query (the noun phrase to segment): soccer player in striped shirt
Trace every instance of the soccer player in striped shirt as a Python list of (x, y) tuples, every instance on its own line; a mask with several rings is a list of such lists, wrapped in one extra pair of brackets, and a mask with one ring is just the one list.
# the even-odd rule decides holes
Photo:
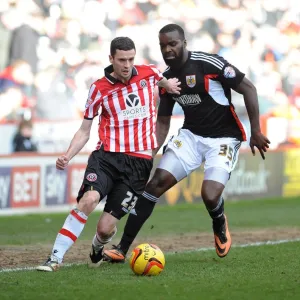
[(180, 93), (179, 82), (176, 78), (166, 79), (154, 65), (133, 65), (136, 52), (134, 42), (127, 37), (119, 37), (112, 40), (109, 58), (111, 65), (104, 69), (105, 76), (95, 82), (91, 86), (85, 108), (84, 119), (81, 126), (74, 136), (66, 153), (57, 159), (56, 166), (59, 171), (65, 169), (70, 161), (84, 146), (88, 141), (93, 120), (98, 114), (99, 118), (99, 140), (96, 150), (92, 152), (89, 158), (84, 177), (77, 199), (77, 207), (70, 212), (57, 236), (50, 256), (44, 264), (37, 267), (38, 271), (56, 271), (63, 260), (65, 254), (81, 234), (89, 215), (103, 198), (107, 197), (103, 212), (100, 217), (92, 244), (90, 256), (90, 266), (98, 266), (102, 262), (104, 245), (110, 241), (117, 231), (116, 223), (131, 210), (138, 198), (138, 194), (142, 193), (149, 178), (153, 163), (152, 152), (158, 146), (156, 138), (156, 116), (154, 96), (155, 85), (165, 88), (167, 92), (175, 95)]
[(219, 257), (226, 257), (232, 244), (226, 217), (224, 213), (224, 202), (222, 194), (226, 184), (236, 164), (241, 143), (246, 140), (246, 135), (243, 127), (235, 112), (231, 99), (231, 88), (243, 95), (251, 126), (250, 147), (254, 155), (256, 146), (264, 160), (270, 141), (260, 131), (258, 102), (256, 89), (243, 73), (220, 56), (199, 51), (187, 51), (184, 30), (176, 24), (168, 24), (159, 31), (159, 40), (162, 55), (168, 67), (163, 74), (167, 79), (176, 75), (181, 83), (181, 95), (171, 95), (164, 88), (160, 89), (160, 103), (158, 111), (157, 129), (158, 149), (164, 142), (169, 130), (170, 120), (175, 101), (181, 106), (184, 112), (185, 118), (183, 126), (178, 135), (173, 137), (166, 145), (166, 149), (152, 178), (147, 185), (145, 191), (136, 204), (135, 209), (136, 215), (130, 214), (120, 243), (112, 249), (104, 251), (105, 258), (114, 262), (124, 262), (126, 254), (135, 237), (144, 223), (151, 214), (156, 203), (161, 195), (200, 166), (204, 161), (204, 179), (201, 190), (202, 199), (212, 220), (216, 252)]

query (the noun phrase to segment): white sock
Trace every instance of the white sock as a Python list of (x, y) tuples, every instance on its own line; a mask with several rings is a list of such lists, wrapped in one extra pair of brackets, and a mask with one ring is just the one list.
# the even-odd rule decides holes
[(117, 228), (115, 226), (115, 230), (112, 236), (106, 239), (101, 238), (97, 232), (96, 233), (93, 239), (92, 244), (93, 245), (95, 250), (98, 251), (106, 244), (109, 242), (110, 242), (117, 232)]
[(51, 256), (57, 259), (59, 263), (61, 263), (65, 254), (70, 248), (74, 243), (80, 235), (84, 227), (88, 217), (82, 212), (77, 209), (73, 209), (70, 213), (66, 219), (64, 224), (62, 228), (59, 232), (56, 238), (53, 248)]

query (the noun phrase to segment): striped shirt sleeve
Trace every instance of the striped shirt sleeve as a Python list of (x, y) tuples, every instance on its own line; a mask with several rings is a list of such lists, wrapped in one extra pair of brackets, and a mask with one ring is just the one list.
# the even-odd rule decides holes
[(155, 83), (156, 85), (158, 81), (159, 82), (161, 79), (165, 78), (164, 77), (160, 71), (158, 70), (156, 66), (151, 64), (150, 66), (149, 64), (149, 66), (154, 74), (155, 78)]
[(84, 118), (87, 119), (92, 119), (99, 114), (99, 111), (101, 107), (102, 96), (101, 93), (97, 87), (95, 83), (93, 84), (92, 84), (89, 90), (88, 97), (85, 105)]

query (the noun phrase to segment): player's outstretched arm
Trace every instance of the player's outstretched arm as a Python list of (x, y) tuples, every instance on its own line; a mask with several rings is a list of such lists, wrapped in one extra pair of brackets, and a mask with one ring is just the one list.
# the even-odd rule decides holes
[(177, 78), (173, 78), (167, 79), (164, 77), (164, 78), (160, 80), (157, 84), (159, 87), (164, 88), (165, 88), (168, 93), (173, 94), (178, 94), (179, 96), (181, 88), (179, 87), (181, 83)]
[(66, 168), (70, 160), (82, 149), (89, 139), (90, 133), (91, 128), (93, 120), (85, 119), (84, 119), (79, 129), (75, 134), (66, 153), (58, 158), (56, 162), (56, 168), (60, 170), (62, 170)]
[(245, 104), (249, 118), (251, 127), (251, 131), (250, 146), (253, 155), (255, 155), (255, 147), (258, 149), (263, 159), (265, 159), (264, 151), (265, 153), (269, 147), (270, 142), (267, 137), (264, 136), (261, 132), (259, 117), (259, 109), (257, 92), (255, 87), (245, 76), (241, 83), (234, 90), (243, 95)]
[(153, 150), (153, 156), (155, 156), (163, 144), (167, 136), (169, 131), (170, 125), (171, 116), (158, 116), (157, 119), (156, 130), (156, 134), (157, 138), (158, 146), (157, 148)]

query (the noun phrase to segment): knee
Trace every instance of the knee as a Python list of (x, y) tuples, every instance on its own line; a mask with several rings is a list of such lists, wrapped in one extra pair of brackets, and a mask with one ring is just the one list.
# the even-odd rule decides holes
[(157, 177), (153, 177), (147, 184), (147, 188), (146, 190), (151, 193), (153, 191), (162, 187), (162, 181), (160, 177), (156, 176)]
[(84, 213), (89, 214), (93, 211), (98, 204), (99, 202), (100, 197), (98, 193), (94, 191), (95, 192), (87, 191), (80, 200), (77, 206), (79, 210), (83, 211)]
[(207, 204), (213, 204), (219, 201), (223, 191), (223, 187), (219, 187), (215, 185), (213, 186), (209, 184), (206, 184), (204, 180), (202, 187), (201, 194), (203, 201)]
[(101, 239), (101, 240), (106, 241), (110, 239), (110, 238), (116, 234), (117, 230), (116, 226), (108, 226), (104, 224), (98, 223), (97, 228), (97, 232)]
[(217, 202), (218, 202), (219, 198), (220, 197), (216, 197), (213, 193), (209, 193), (210, 192), (206, 193), (202, 193), (202, 198), (205, 204), (213, 204)]

